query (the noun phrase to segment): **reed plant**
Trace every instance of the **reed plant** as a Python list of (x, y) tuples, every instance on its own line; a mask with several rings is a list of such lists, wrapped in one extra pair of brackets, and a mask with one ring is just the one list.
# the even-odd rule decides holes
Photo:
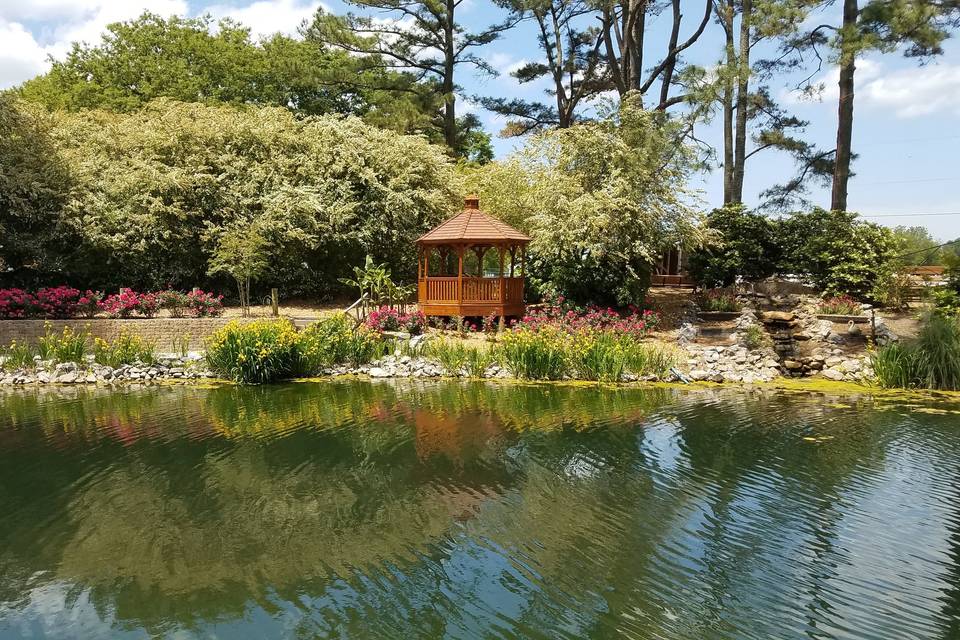
[(299, 371), (301, 375), (314, 375), (324, 368), (332, 365), (347, 363), (357, 366), (368, 363), (383, 356), (385, 351), (385, 343), (381, 335), (376, 331), (364, 326), (357, 327), (351, 318), (341, 313), (311, 324), (299, 334)]
[(940, 390), (960, 390), (960, 320), (937, 313), (927, 315), (916, 339), (905, 344), (893, 343), (880, 348), (872, 354), (871, 361), (877, 383), (881, 386), (889, 388), (920, 388)]
[(38, 339), (37, 351), (42, 360), (52, 360), (58, 362), (69, 362), (82, 363), (88, 349), (89, 331), (75, 332), (71, 326), (65, 326), (60, 333), (53, 333), (51, 323), (45, 323), (45, 334)]
[(627, 352), (626, 368), (632, 373), (638, 376), (654, 376), (660, 379), (665, 378), (672, 367), (677, 365), (677, 355), (671, 348), (650, 344), (635, 342)]
[(151, 364), (155, 359), (156, 344), (137, 335), (122, 330), (112, 342), (97, 337), (94, 341), (94, 361), (99, 364), (116, 368), (125, 365), (138, 363)]
[(460, 341), (444, 339), (432, 340), (425, 349), (426, 356), (437, 361), (446, 375), (455, 376), (460, 376), (467, 365), (470, 357), (467, 347)]
[(502, 335), (498, 349), (498, 353), (501, 360), (514, 375), (520, 378), (535, 380), (552, 380), (559, 379), (569, 372), (568, 345), (571, 339), (569, 334), (551, 327), (543, 327), (538, 330), (523, 327)]
[(35, 350), (27, 343), (18, 342), (14, 340), (5, 348), (0, 347), (0, 370), (9, 371), (13, 371), (32, 368), (34, 364), (33, 358), (35, 354)]
[(480, 378), (484, 377), (487, 370), (495, 361), (495, 355), (492, 349), (479, 346), (473, 346), (466, 349), (466, 367), (469, 376), (473, 378)]
[(623, 335), (619, 336), (611, 332), (603, 331), (590, 331), (579, 333), (573, 337), (569, 346), (568, 358), (572, 369), (580, 379), (608, 382), (617, 382), (621, 380), (626, 369), (628, 353), (632, 348), (634, 341), (631, 337)]
[(244, 383), (263, 383), (295, 376), (301, 370), (300, 337), (291, 323), (285, 320), (265, 320), (244, 324), (232, 322), (214, 333), (207, 341), (206, 359), (212, 371), (227, 378)]
[[(174, 352), (180, 356), (185, 357), (189, 354), (191, 343), (191, 339), (192, 337), (190, 333), (185, 333), (176, 337), (172, 341)], [(173, 317), (179, 317), (178, 315)]]

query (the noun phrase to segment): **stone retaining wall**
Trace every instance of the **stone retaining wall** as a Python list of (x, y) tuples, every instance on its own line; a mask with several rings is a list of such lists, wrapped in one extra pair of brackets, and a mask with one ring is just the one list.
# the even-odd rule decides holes
[(160, 351), (173, 351), (179, 342), (189, 336), (189, 348), (193, 350), (201, 349), (206, 338), (225, 325), (234, 320), (242, 323), (253, 322), (255, 318), (163, 318), (141, 319), (95, 319), (47, 320), (34, 319), (24, 320), (0, 320), (0, 345), (6, 346), (12, 341), (33, 343), (45, 333), (45, 324), (49, 323), (54, 333), (61, 333), (66, 325), (78, 332), (88, 330), (93, 337), (98, 337), (109, 341), (115, 339), (122, 330), (145, 339), (156, 342), (156, 348)]

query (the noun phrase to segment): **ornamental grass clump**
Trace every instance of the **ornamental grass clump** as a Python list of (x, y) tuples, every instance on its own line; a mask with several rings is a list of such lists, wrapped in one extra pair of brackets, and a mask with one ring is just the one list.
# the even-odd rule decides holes
[(341, 313), (311, 324), (299, 334), (299, 353), (300, 361), (299, 370), (301, 375), (314, 375), (326, 367), (338, 364), (348, 363), (354, 366), (365, 364), (383, 356), (386, 347), (382, 337), (379, 333), (364, 326), (354, 327), (354, 322), (346, 315)]
[(960, 390), (960, 321), (937, 313), (927, 316), (916, 340), (903, 344), (893, 343), (882, 347), (872, 354), (871, 360), (877, 383), (886, 388), (919, 388), (941, 390)]
[(262, 383), (293, 377), (301, 371), (300, 338), (292, 324), (285, 320), (265, 320), (244, 324), (232, 322), (219, 330), (208, 339), (206, 357), (209, 367), (217, 374), (238, 382), (247, 383)]
[(14, 340), (5, 348), (0, 348), (0, 370), (9, 371), (13, 371), (31, 368), (34, 366), (34, 359), (35, 351), (31, 348), (29, 344), (18, 342)]
[(52, 331), (51, 323), (45, 323), (45, 334), (39, 338), (37, 351), (42, 360), (52, 360), (58, 362), (68, 362), (81, 363), (86, 355), (89, 336), (89, 331), (76, 332), (69, 326), (65, 326), (60, 334)]
[(620, 382), (627, 373), (642, 377), (649, 376), (664, 377), (675, 363), (675, 357), (671, 352), (658, 346), (644, 343), (630, 335), (620, 334), (610, 331), (595, 331), (578, 334), (569, 345), (568, 356), (571, 368), (578, 378), (603, 382)]
[(582, 332), (574, 337), (569, 347), (569, 360), (572, 368), (580, 379), (607, 382), (617, 382), (621, 380), (625, 371), (629, 352), (635, 340), (627, 336), (620, 336), (608, 331), (594, 331), (592, 332)]
[(469, 356), (467, 347), (461, 342), (455, 340), (437, 339), (427, 343), (425, 350), (425, 355), (430, 358), (436, 360), (440, 365), (446, 375), (454, 376), (458, 376), (462, 375), (464, 367), (468, 365)]
[(155, 359), (156, 344), (137, 335), (121, 330), (119, 334), (112, 342), (99, 338), (94, 338), (94, 361), (99, 364), (116, 368), (121, 366), (139, 363), (144, 364), (152, 364)]
[(501, 337), (498, 352), (500, 359), (516, 377), (533, 380), (553, 380), (560, 379), (569, 372), (568, 345), (571, 339), (570, 335), (556, 328), (545, 326), (537, 330), (523, 326), (507, 333)]
[(672, 367), (677, 365), (677, 354), (670, 349), (655, 345), (636, 342), (627, 350), (626, 365), (627, 370), (638, 376), (653, 376), (659, 379), (665, 378)]

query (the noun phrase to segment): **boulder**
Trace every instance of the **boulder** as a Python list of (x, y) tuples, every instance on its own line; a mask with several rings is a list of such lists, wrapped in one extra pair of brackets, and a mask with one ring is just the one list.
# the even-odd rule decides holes
[(788, 323), (794, 321), (796, 317), (793, 312), (777, 311), (771, 311), (769, 312), (765, 312), (761, 314), (761, 320), (765, 323), (781, 322)]

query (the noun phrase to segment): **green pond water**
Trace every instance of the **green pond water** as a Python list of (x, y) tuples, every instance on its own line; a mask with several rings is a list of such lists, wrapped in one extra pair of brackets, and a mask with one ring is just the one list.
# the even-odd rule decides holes
[(960, 405), (797, 393), (397, 382), (349, 381), (248, 388), (49, 389), (0, 392), (0, 638), (641, 638), (645, 639), (782, 638), (959, 638), (960, 618)]

